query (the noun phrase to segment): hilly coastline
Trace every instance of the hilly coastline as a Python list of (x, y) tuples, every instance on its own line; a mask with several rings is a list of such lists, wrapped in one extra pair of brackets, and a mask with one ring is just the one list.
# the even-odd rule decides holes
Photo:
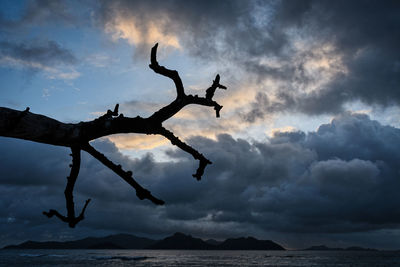
[(74, 241), (58, 242), (51, 241), (45, 242), (28, 241), (17, 245), (10, 245), (3, 248), (4, 249), (164, 249), (195, 250), (284, 250), (286, 249), (274, 242), (269, 240), (259, 240), (253, 237), (229, 238), (222, 242), (219, 242), (215, 240), (209, 240), (205, 241), (199, 238), (194, 237), (181, 233), (176, 233), (161, 240), (154, 240), (127, 234), (112, 235), (98, 238), (90, 237)]
[(51, 241), (45, 242), (29, 241), (22, 243), (18, 245), (12, 245), (6, 246), (2, 249), (140, 249), (145, 248), (158, 241), (150, 239), (127, 234), (119, 234), (117, 235), (112, 235), (104, 237), (96, 238), (98, 237), (90, 237), (83, 239), (73, 241), (59, 242)]

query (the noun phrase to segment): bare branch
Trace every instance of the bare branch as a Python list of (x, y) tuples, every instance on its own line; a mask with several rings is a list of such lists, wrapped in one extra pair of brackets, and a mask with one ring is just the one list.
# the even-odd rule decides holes
[(169, 70), (164, 67), (159, 65), (156, 59), (156, 56), (158, 44), (156, 44), (151, 51), (151, 61), (150, 68), (154, 70), (157, 73), (163, 75), (172, 79), (175, 83), (177, 91), (177, 98), (172, 102), (168, 105), (162, 108), (151, 116), (148, 118), (159, 123), (160, 123), (172, 117), (184, 107), (189, 104), (197, 104), (207, 106), (212, 106), (216, 112), (216, 117), (220, 117), (220, 111), (223, 107), (213, 100), (212, 99), (217, 88), (224, 89), (228, 89), (219, 83), (220, 79), (219, 73), (213, 82), (212, 86), (206, 90), (206, 97), (198, 97), (198, 95), (185, 95), (183, 86), (177, 70)]
[(187, 97), (190, 104), (196, 104), (206, 106), (214, 107), (214, 109), (216, 112), (216, 116), (217, 118), (220, 117), (220, 110), (221, 110), (223, 106), (219, 105), (216, 101), (202, 97), (198, 97), (197, 95), (194, 96), (190, 95)]
[(180, 77), (177, 71), (175, 70), (171, 70), (159, 65), (156, 58), (158, 43), (151, 49), (151, 63), (149, 66), (153, 71), (164, 76), (168, 77), (174, 81), (177, 91), (177, 98), (181, 98), (185, 95), (184, 90), (184, 88)]
[(78, 222), (82, 221), (84, 218), (84, 213), (91, 199), (87, 199), (81, 212), (79, 216), (74, 219), (69, 218), (62, 215), (56, 210), (52, 209), (49, 210), (49, 212), (44, 211), (43, 214), (50, 218), (54, 216), (55, 216), (61, 220), (62, 221), (68, 223), (71, 228), (74, 228)]
[(140, 200), (148, 199), (157, 205), (163, 205), (165, 202), (153, 196), (150, 191), (144, 188), (139, 184), (132, 178), (132, 171), (124, 171), (121, 166), (122, 165), (117, 165), (110, 161), (106, 156), (99, 152), (95, 149), (89, 144), (85, 144), (82, 149), (87, 152), (117, 174), (130, 185), (136, 190), (136, 194)]
[(84, 213), (91, 199), (87, 200), (79, 216), (75, 216), (73, 197), (73, 191), (80, 167), (80, 151), (84, 150), (113, 171), (134, 188), (139, 199), (148, 199), (158, 205), (163, 205), (164, 201), (153, 196), (150, 191), (144, 188), (133, 179), (131, 171), (124, 171), (121, 166), (114, 163), (90, 145), (88, 141), (113, 134), (126, 133), (159, 134), (170, 140), (173, 145), (192, 155), (194, 159), (200, 161), (196, 173), (192, 175), (198, 180), (200, 180), (207, 165), (212, 163), (207, 158), (163, 127), (162, 123), (173, 116), (187, 105), (194, 104), (213, 107), (216, 112), (216, 117), (219, 117), (222, 106), (213, 100), (216, 89), (226, 89), (226, 87), (220, 84), (220, 77), (218, 73), (212, 84), (206, 91), (205, 98), (197, 95), (186, 95), (184, 89), (181, 78), (176, 70), (171, 70), (159, 65), (157, 61), (157, 53), (158, 43), (151, 49), (150, 67), (154, 72), (172, 79), (176, 87), (177, 95), (176, 99), (147, 118), (143, 118), (139, 116), (133, 118), (125, 117), (118, 112), (119, 104), (115, 106), (114, 110), (109, 110), (103, 115), (91, 121), (76, 123), (63, 123), (48, 117), (30, 112), (28, 108), (23, 111), (0, 107), (0, 136), (10, 137), (59, 146), (71, 147), (72, 153), (71, 171), (67, 181), (65, 192), (67, 217), (53, 209), (42, 213), (50, 218), (54, 216), (73, 227), (84, 218)]
[(77, 222), (78, 222), (84, 219), (84, 214), (86, 209), (88, 205), (91, 200), (92, 199), (87, 199), (82, 210), (81, 211), (80, 215), (76, 218)]
[(60, 214), (57, 210), (51, 209), (50, 208), (49, 212), (43, 211), (42, 213), (49, 218), (52, 218), (54, 216), (58, 217), (61, 221), (68, 223), (69, 223), (69, 222), (68, 218)]
[(215, 91), (218, 88), (227, 90), (225, 89), (228, 89), (224, 86), (220, 84), (219, 85), (220, 78), (219, 74), (217, 74), (215, 80), (214, 80), (212, 85), (206, 91), (206, 99), (207, 99), (211, 100), (214, 95)]
[(52, 209), (47, 212), (43, 212), (43, 214), (50, 218), (54, 216), (58, 217), (61, 220), (68, 223), (71, 228), (74, 228), (77, 223), (84, 219), (84, 213), (86, 208), (90, 201), (90, 199), (86, 200), (84, 207), (78, 217), (75, 217), (75, 212), (73, 198), (73, 192), (74, 186), (78, 176), (80, 168), (80, 148), (76, 147), (71, 147), (72, 153), (72, 164), (70, 165), (71, 169), (70, 174), (67, 178), (67, 184), (64, 192), (66, 201), (67, 216), (63, 216), (57, 211)]
[(115, 106), (114, 111), (109, 110), (111, 109), (107, 110), (106, 114), (102, 115), (104, 116), (99, 117), (99, 119), (103, 118), (104, 119), (108, 119), (112, 118), (116, 116), (118, 116), (118, 114), (119, 104), (115, 104), (117, 105)]
[(204, 172), (205, 167), (209, 164), (213, 163), (206, 158), (200, 153), (196, 150), (182, 141), (171, 132), (163, 127), (161, 127), (158, 133), (163, 136), (167, 138), (172, 144), (187, 152), (192, 155), (195, 159), (199, 160), (199, 166), (195, 174), (191, 175), (194, 177), (198, 180), (201, 180), (201, 178)]

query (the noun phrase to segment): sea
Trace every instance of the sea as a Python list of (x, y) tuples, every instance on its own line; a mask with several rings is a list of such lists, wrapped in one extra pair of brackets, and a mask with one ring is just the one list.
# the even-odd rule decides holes
[(188, 266), (282, 266), (288, 267), (303, 266), (339, 266), (343, 267), (394, 266), (400, 266), (400, 252), (370, 251), (215, 251), (193, 250), (0, 250), (0, 266), (106, 266), (163, 266), (167, 267)]

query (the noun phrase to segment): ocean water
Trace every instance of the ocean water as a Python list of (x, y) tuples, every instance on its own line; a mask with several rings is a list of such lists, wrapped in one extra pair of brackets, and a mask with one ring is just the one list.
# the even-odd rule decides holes
[(0, 250), (0, 266), (89, 266), (175, 266), (282, 266), (347, 266), (351, 267), (386, 266), (400, 266), (400, 252), (378, 252), (362, 251), (358, 252), (350, 251), (204, 251), (182, 250)]

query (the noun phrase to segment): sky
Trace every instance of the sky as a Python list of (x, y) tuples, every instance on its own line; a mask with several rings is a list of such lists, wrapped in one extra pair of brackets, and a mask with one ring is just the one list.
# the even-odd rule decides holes
[(91, 156), (83, 152), (81, 168), (74, 192), (77, 211), (88, 197), (92, 199), (86, 211), (86, 218), (73, 230), (60, 221), (43, 216), (41, 211), (54, 209), (65, 212), (64, 189), (71, 161), (69, 149), (0, 136), (0, 246), (31, 240), (66, 240), (119, 233), (127, 233), (154, 238), (162, 238), (178, 231), (198, 237), (222, 240), (228, 237), (251, 236), (261, 239), (271, 239), (290, 249), (323, 244), (337, 247), (358, 246), (400, 250), (400, 29), (400, 3), (396, 1), (244, 1), (237, 0), (201, 1), (140, 1), (122, 0), (100, 1), (23, 1), (1, 0), (0, 8), (0, 106), (20, 110), (30, 107), (31, 112), (48, 116), (67, 123), (93, 120), (118, 104), (125, 117), (148, 116), (175, 99), (176, 91), (171, 80), (156, 74), (148, 67), (151, 47), (159, 42), (158, 59), (161, 65), (178, 70), (188, 94), (203, 95), (218, 73), (228, 90), (217, 90), (214, 99), (223, 106), (220, 118), (216, 118), (214, 109), (203, 106), (188, 106), (163, 124), (212, 161), (200, 182), (192, 178), (198, 163), (161, 137), (133, 134), (107, 136), (93, 141), (92, 145), (132, 173), (140, 183), (167, 203), (158, 207), (147, 201), (140, 201), (131, 187)]

